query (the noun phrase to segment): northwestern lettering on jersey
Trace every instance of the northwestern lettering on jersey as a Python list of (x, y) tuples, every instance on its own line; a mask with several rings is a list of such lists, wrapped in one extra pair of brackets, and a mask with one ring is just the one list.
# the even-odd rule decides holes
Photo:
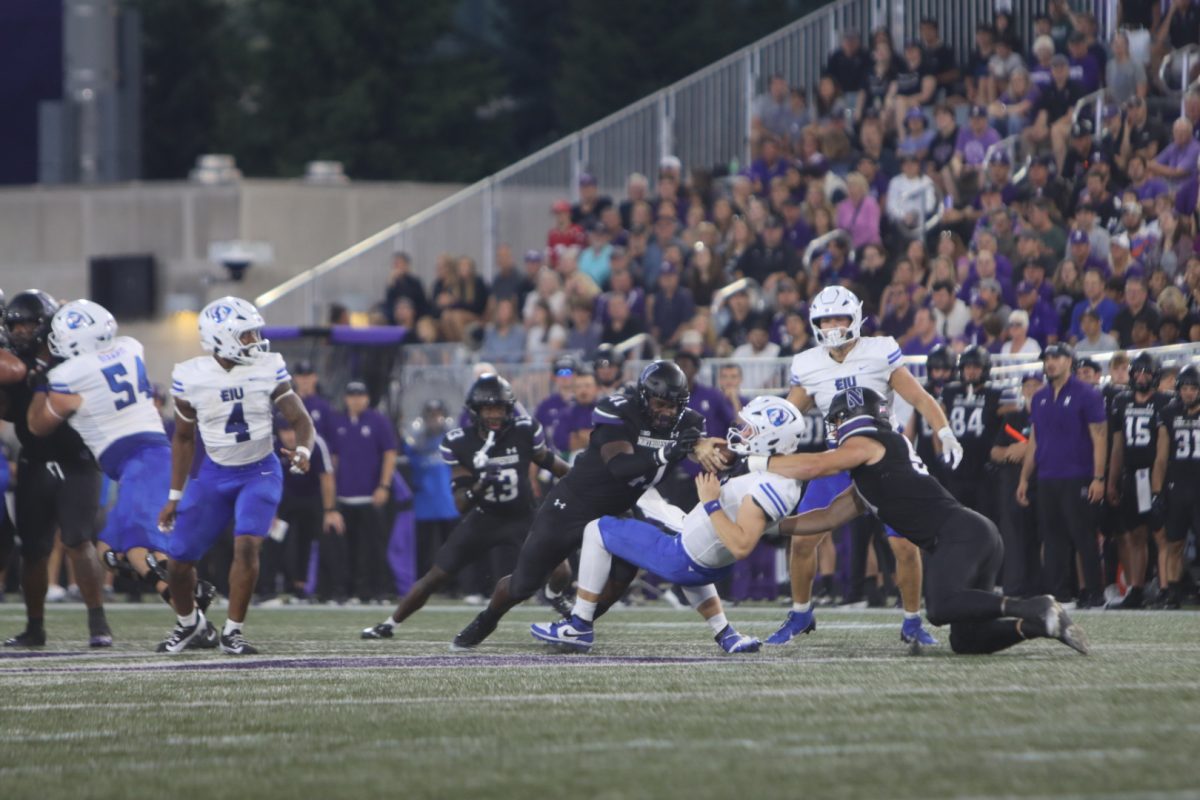
[(665, 446), (671, 443), (671, 439), (656, 438), (643, 433), (638, 436), (637, 446), (657, 449)]

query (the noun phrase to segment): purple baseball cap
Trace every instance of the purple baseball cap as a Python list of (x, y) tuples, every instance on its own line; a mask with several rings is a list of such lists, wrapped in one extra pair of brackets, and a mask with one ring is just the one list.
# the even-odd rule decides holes
[(590, 173), (585, 172), (580, 174), (578, 181), (579, 186), (595, 186), (597, 183), (596, 178)]
[(970, 111), (970, 118), (987, 118), (988, 115), (986, 107), (981, 105), (973, 105)]
[(524, 255), (524, 261), (527, 263), (539, 263), (544, 260), (544, 257), (542, 251), (537, 249), (529, 249)]
[(1069, 235), (1069, 244), (1085, 244), (1089, 243), (1089, 238), (1086, 232), (1075, 228)]

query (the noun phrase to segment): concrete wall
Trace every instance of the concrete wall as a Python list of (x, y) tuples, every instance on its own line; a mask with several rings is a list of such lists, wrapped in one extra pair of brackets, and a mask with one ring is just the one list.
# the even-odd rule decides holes
[[(98, 187), (34, 187), (0, 190), (0, 287), (10, 293), (36, 285), (61, 298), (88, 296), (87, 258), (94, 256), (152, 253), (158, 262), (160, 298), (174, 292), (193, 292), (205, 299), (229, 293), (250, 297), (318, 263), (383, 228), (420, 211), (461, 188), (455, 184), (353, 183), (343, 186), (310, 186), (294, 181), (247, 180), (233, 186), (210, 187), (181, 183), (137, 183)], [(253, 267), (242, 284), (209, 283), (209, 278), (224, 278), (223, 269), (206, 261), (209, 242), (232, 239), (267, 241), (274, 247), (275, 264)]]

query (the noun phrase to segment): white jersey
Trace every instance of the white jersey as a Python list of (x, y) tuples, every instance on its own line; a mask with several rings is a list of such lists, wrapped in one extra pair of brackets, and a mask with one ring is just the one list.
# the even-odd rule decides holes
[[(719, 500), (722, 510), (735, 522), (744, 499), (750, 496), (765, 513), (768, 526), (794, 511), (801, 498), (803, 483), (768, 472), (744, 474), (728, 480), (722, 486)], [(688, 556), (698, 565), (713, 568), (724, 567), (737, 561), (721, 541), (703, 504), (699, 502), (684, 518), (682, 523), (681, 542)]]
[(256, 362), (244, 365), (239, 364), (226, 371), (211, 354), (194, 358), (176, 365), (172, 377), (172, 395), (185, 401), (195, 409), (197, 425), (208, 455), (216, 464), (224, 466), (241, 466), (259, 461), (271, 453), (273, 448), (273, 416), (274, 406), (271, 396), (278, 384), (291, 381), (282, 356), (277, 353), (268, 353)]
[(819, 409), (823, 417), (827, 414), (833, 398), (840, 392), (851, 387), (862, 387), (871, 389), (883, 397), (891, 410), (893, 403), (893, 391), (889, 383), (892, 373), (901, 366), (902, 353), (896, 340), (891, 337), (864, 337), (859, 339), (841, 364), (833, 359), (828, 350), (822, 347), (815, 347), (793, 356), (790, 374), (790, 385), (803, 388)]
[(69, 419), (69, 423), (79, 434), (98, 461), (109, 447), (119, 440), (139, 434), (157, 434), (165, 437), (162, 419), (155, 407), (144, 361), (144, 349), (140, 342), (130, 337), (118, 337), (105, 349), (71, 358), (52, 368), (47, 375), (50, 391), (78, 395), (82, 398), (82, 404)]

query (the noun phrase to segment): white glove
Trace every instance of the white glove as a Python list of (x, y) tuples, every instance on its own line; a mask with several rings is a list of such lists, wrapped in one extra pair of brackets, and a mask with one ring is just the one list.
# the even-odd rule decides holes
[(938, 431), (937, 435), (942, 444), (942, 460), (949, 465), (952, 470), (957, 469), (962, 460), (964, 453), (964, 449), (949, 427), (944, 427)]

